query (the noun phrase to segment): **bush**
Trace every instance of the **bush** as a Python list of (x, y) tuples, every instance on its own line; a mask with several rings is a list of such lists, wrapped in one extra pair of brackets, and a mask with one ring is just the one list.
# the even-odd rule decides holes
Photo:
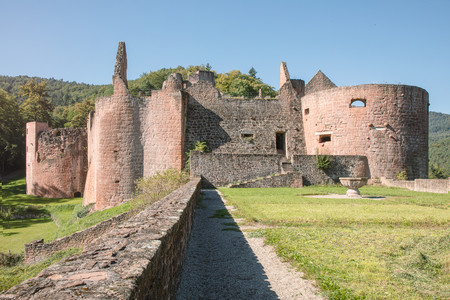
[(331, 159), (329, 155), (319, 155), (317, 151), (316, 153), (316, 168), (320, 170), (325, 170), (330, 168), (331, 164)]
[(14, 266), (23, 261), (24, 255), (23, 257), (23, 253), (19, 254), (7, 253), (1, 253), (0, 251), (0, 267), (10, 267)]
[(187, 173), (177, 170), (170, 168), (162, 172), (157, 172), (154, 176), (146, 178), (142, 178), (137, 181), (136, 194), (132, 202), (132, 206), (135, 207), (147, 206), (161, 199), (169, 194), (181, 186), (189, 181), (189, 176)]
[(184, 171), (188, 173), (190, 172), (190, 155), (191, 151), (199, 151), (204, 153), (208, 153), (209, 152), (209, 148), (207, 144), (207, 142), (196, 141), (195, 144), (191, 145), (188, 152), (185, 153), (187, 158), (185, 165)]
[(77, 204), (74, 208), (73, 213), (78, 219), (87, 216), (90, 212), (94, 204), (90, 204), (86, 206), (84, 206), (81, 204)]
[(396, 175), (397, 180), (408, 180), (407, 171), (405, 170), (403, 170)]

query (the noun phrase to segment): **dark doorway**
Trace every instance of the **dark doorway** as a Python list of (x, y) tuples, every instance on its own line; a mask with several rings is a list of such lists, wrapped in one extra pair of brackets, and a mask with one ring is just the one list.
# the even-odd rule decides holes
[(81, 197), (82, 196), (81, 192), (75, 192), (74, 194), (74, 198)]
[(277, 132), (276, 135), (276, 145), (277, 153), (279, 154), (286, 155), (286, 148), (285, 133), (283, 132)]

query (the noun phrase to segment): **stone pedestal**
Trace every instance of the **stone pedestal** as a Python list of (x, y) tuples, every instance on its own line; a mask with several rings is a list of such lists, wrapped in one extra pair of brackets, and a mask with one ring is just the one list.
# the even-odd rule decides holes
[(343, 186), (348, 188), (347, 193), (346, 191), (346, 196), (350, 198), (362, 198), (358, 189), (359, 188), (367, 184), (368, 177), (340, 177), (339, 179), (341, 183)]

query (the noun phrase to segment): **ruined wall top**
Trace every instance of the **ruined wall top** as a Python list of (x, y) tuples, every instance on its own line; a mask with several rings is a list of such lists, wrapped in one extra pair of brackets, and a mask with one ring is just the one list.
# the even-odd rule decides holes
[(114, 72), (114, 77), (118, 77), (123, 80), (124, 84), (128, 89), (127, 76), (127, 58), (125, 42), (119, 42), (118, 49), (116, 57), (116, 62)]
[(333, 88), (337, 87), (320, 69), (308, 83), (307, 82), (306, 89), (306, 94), (313, 93), (319, 91)]
[(194, 84), (198, 82), (199, 81), (203, 81), (210, 82), (214, 87), (215, 85), (214, 73), (209, 71), (197, 71), (197, 72), (190, 74), (188, 80), (191, 84)]
[(281, 62), (280, 69), (280, 88), (288, 81), (290, 80), (290, 76), (287, 67), (286, 62)]
[(173, 90), (173, 91), (182, 89), (183, 82), (182, 75), (178, 73), (173, 73), (171, 74), (170, 74), (167, 80), (163, 82), (162, 90)]

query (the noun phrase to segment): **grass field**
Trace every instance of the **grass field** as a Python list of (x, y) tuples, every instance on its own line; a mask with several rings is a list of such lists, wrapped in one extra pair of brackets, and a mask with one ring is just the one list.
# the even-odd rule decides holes
[(2, 220), (2, 231), (0, 237), (0, 252), (5, 252), (19, 253), (24, 251), (24, 244), (39, 239), (44, 238), (45, 243), (89, 227), (123, 212), (129, 209), (129, 204), (125, 204), (106, 210), (92, 213), (82, 217), (83, 212), (87, 213), (86, 209), (81, 206), (82, 198), (60, 199), (55, 199), (43, 198), (27, 195), (25, 191), (26, 187), (26, 183), (24, 178), (20, 178), (9, 182), (2, 186), (2, 200), (1, 204), (2, 208), (12, 209), (24, 218), (9, 220)]
[(265, 237), (267, 243), (274, 245), (280, 256), (290, 261), (296, 266), (307, 273), (308, 277), (317, 281), (323, 292), (331, 299), (450, 299), (450, 245), (449, 214), (450, 195), (412, 192), (403, 189), (367, 186), (360, 189), (363, 195), (378, 196), (388, 196), (384, 199), (349, 199), (309, 198), (305, 195), (334, 193), (345, 194), (346, 189), (339, 186), (315, 187), (298, 189), (290, 188), (258, 189), (220, 189), (226, 199), (236, 208), (235, 217), (245, 218), (249, 223), (254, 222), (270, 226), (252, 233)]

